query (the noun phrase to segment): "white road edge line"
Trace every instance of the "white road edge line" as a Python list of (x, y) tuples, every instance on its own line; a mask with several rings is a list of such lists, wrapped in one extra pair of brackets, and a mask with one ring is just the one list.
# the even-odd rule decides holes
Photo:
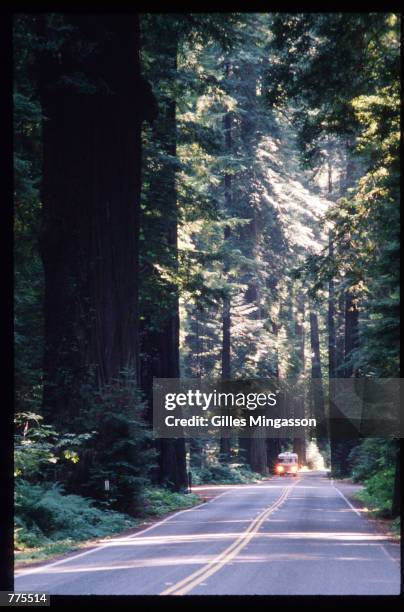
[(20, 577), (44, 571), (51, 568), (88, 555), (108, 547), (114, 546), (115, 542), (124, 540), (133, 539), (149, 531), (158, 527), (183, 513), (193, 510), (202, 506), (205, 506), (230, 493), (234, 490), (230, 489), (229, 491), (226, 491), (206, 502), (202, 502), (193, 507), (181, 510), (150, 526), (138, 532), (131, 536), (122, 536), (114, 539), (114, 541), (94, 547), (90, 550), (79, 553), (49, 564), (25, 570), (24, 569), (18, 570), (14, 573), (14, 577)]
[[(332, 480), (332, 484), (335, 489), (345, 501), (349, 506), (358, 516), (362, 518), (362, 517), (359, 511), (354, 507), (340, 490), (335, 486), (333, 478)], [(393, 557), (388, 551), (383, 544), (379, 544), (386, 556), (391, 560), (396, 563), (400, 564), (400, 560)]]
[(211, 503), (215, 501), (221, 497), (233, 491), (231, 490), (222, 493), (208, 501), (202, 502), (201, 503), (186, 509), (179, 511), (174, 514), (169, 516), (162, 520), (126, 538), (118, 538), (121, 539), (133, 539), (144, 533), (145, 533), (169, 521), (179, 515), (201, 507), (205, 507), (206, 505)]
[(352, 510), (360, 517), (361, 517), (361, 514), (360, 513), (351, 503), (339, 489), (335, 486), (334, 481), (332, 478), (332, 485), (334, 488), (345, 501)]
[(388, 551), (383, 544), (380, 544), (381, 547), (383, 551), (387, 556), (389, 558), (394, 562), (400, 565), (400, 560), (393, 557)]

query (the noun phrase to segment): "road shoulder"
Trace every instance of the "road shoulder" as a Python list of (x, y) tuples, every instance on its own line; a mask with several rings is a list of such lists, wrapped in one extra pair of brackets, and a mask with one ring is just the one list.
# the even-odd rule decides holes
[(364, 518), (372, 524), (376, 531), (388, 537), (389, 541), (396, 543), (400, 543), (400, 536), (391, 531), (392, 520), (372, 516), (371, 511), (365, 504), (356, 497), (357, 493), (364, 489), (364, 485), (359, 483), (355, 483), (348, 479), (341, 480), (337, 479), (333, 479), (333, 484), (345, 497), (359, 513)]
[[(248, 484), (227, 485), (219, 484), (208, 484), (204, 485), (194, 485), (191, 492), (195, 494), (200, 498), (200, 503), (185, 509), (177, 509), (169, 512), (163, 515), (152, 517), (139, 521), (138, 525), (127, 530), (98, 538), (73, 543), (65, 552), (51, 553), (37, 560), (29, 560), (19, 561), (18, 556), (20, 551), (15, 551), (15, 557), (14, 570), (17, 571), (27, 569), (33, 569), (42, 565), (55, 562), (72, 557), (80, 553), (89, 551), (109, 542), (107, 541), (119, 538), (131, 537), (161, 522), (182, 511), (194, 508), (201, 504), (209, 502), (221, 495), (235, 488), (240, 487), (248, 486)], [(251, 484), (258, 484), (269, 479), (264, 479), (256, 483), (248, 483)]]

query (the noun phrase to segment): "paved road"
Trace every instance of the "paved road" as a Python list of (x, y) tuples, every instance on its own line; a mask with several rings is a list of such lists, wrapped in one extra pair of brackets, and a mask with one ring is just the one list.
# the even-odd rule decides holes
[(198, 507), (178, 513), (144, 531), (126, 538), (118, 538), (102, 546), (38, 568), (21, 570), (17, 574), (15, 587), (17, 591), (43, 591), (53, 594), (199, 594), (265, 595), (330, 594), (398, 594), (400, 590), (399, 546), (390, 542), (353, 509), (324, 473), (308, 473), (295, 478), (276, 478), (254, 485), (234, 487), (213, 500)]

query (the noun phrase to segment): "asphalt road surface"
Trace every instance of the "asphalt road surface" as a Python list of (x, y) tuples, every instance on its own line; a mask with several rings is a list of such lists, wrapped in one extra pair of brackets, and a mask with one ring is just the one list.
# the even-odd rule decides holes
[(98, 547), (40, 567), (20, 570), (16, 574), (15, 591), (41, 591), (53, 594), (73, 595), (82, 594), (139, 595), (143, 594), (182, 595), (317, 595), (361, 595), (400, 594), (400, 547), (374, 530), (373, 526), (354, 509), (324, 473), (306, 473), (296, 477), (275, 478), (258, 484), (232, 487), (211, 501), (189, 510), (180, 512), (132, 536), (110, 540)]

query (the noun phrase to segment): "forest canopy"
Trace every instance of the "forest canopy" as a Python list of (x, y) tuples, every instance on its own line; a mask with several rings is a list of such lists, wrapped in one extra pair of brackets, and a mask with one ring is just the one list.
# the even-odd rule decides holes
[[(316, 392), (293, 406), (295, 416), (325, 423), (332, 414), (326, 400), (330, 379), (354, 377), (399, 378), (399, 273), (400, 17), (393, 13), (196, 13), (94, 14), (57, 12), (14, 16), (14, 78), (16, 483), (19, 496), (43, 495), (53, 487), (91, 500), (99, 506), (137, 517), (151, 486), (178, 492), (187, 489), (188, 473), (219, 466), (242, 466), (263, 476), (269, 473), (279, 452), (292, 449), (305, 465), (309, 443), (314, 442), (335, 475), (384, 479), (377, 486), (390, 492), (383, 511), (398, 515), (399, 452), (397, 440), (334, 439), (328, 427), (308, 431), (305, 439), (239, 439), (203, 440), (157, 439), (151, 434), (153, 378), (227, 379), (309, 377), (320, 380)], [(112, 484), (107, 499), (104, 486), (106, 480)], [(23, 518), (20, 529), (28, 529), (29, 519)]]

